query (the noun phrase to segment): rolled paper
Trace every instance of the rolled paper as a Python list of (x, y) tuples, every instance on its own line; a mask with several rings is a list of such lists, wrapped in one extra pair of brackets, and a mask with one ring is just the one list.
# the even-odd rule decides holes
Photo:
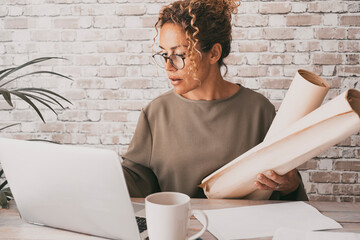
[(267, 140), (261, 143), (212, 174), (205, 178), (200, 185), (208, 198), (248, 198), (256, 189), (253, 183), (256, 179), (256, 175), (267, 170), (272, 169), (279, 174), (284, 174), (323, 152), (323, 151), (340, 142), (355, 133), (360, 132), (360, 92), (354, 89), (350, 89), (305, 116), (284, 129)]
[[(330, 87), (326, 81), (315, 74), (305, 70), (301, 69), (296, 73), (284, 99), (268, 131), (264, 141), (269, 140), (271, 136), (280, 131), (302, 117), (319, 107), (321, 104)], [(260, 190), (256, 190), (246, 197), (250, 199), (268, 199), (272, 192), (273, 191)], [(246, 157), (257, 150), (259, 148), (254, 147), (231, 162), (213, 173), (202, 181), (203, 183), (209, 178), (226, 168), (231, 166), (231, 164), (236, 163), (236, 159)]]
[[(319, 107), (322, 103), (330, 87), (330, 86), (325, 80), (313, 73), (303, 69), (299, 69), (295, 75), (293, 80), (269, 129), (265, 137), (264, 141), (269, 140), (272, 136), (281, 131), (293, 123)], [(273, 192), (269, 190), (257, 190), (246, 197), (249, 199), (268, 199)]]
[(297, 72), (276, 115), (270, 127), (264, 140), (265, 141), (293, 123), (319, 107), (322, 103), (330, 87), (330, 85), (323, 79), (315, 74), (305, 70), (301, 69), (297, 71)]

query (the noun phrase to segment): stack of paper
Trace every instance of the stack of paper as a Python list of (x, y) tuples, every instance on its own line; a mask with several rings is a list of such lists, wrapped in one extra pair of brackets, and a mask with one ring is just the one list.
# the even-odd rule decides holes
[(322, 232), (306, 231), (302, 231), (297, 229), (281, 228), (276, 231), (273, 240), (360, 240), (360, 234), (358, 233), (344, 232)]
[[(323, 215), (315, 208), (303, 202), (292, 202), (290, 203), (281, 203), (243, 207), (209, 210), (204, 210), (208, 217), (209, 224), (208, 229), (212, 234), (220, 240), (243, 239), (273, 236), (278, 228), (294, 228), (298, 230), (305, 231), (332, 229), (338, 229), (343, 227), (339, 223)], [(198, 220), (204, 225), (204, 219), (199, 215), (195, 215)]]

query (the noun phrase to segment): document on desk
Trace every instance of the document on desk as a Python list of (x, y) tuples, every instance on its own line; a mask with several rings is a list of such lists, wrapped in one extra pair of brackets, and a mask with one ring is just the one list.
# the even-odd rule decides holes
[[(303, 202), (291, 202), (289, 203), (278, 203), (262, 205), (241, 207), (210, 210), (204, 210), (208, 217), (209, 222), (208, 229), (214, 236), (221, 240), (243, 239), (273, 236), (278, 228), (294, 228), (305, 231), (332, 229), (342, 228), (342, 226), (334, 220), (323, 215), (315, 208), (310, 205)], [(202, 224), (204, 220), (200, 217), (195, 215)]]
[(274, 236), (272, 240), (341, 240), (360, 240), (360, 233), (342, 232), (336, 232), (318, 231), (320, 232), (314, 231), (303, 231), (295, 229), (283, 228), (281, 228), (276, 231)]

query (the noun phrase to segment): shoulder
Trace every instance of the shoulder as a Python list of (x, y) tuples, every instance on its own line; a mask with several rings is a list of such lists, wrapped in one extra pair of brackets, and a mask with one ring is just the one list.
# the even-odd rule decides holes
[(263, 110), (267, 110), (270, 112), (274, 112), (275, 110), (275, 108), (273, 104), (263, 95), (262, 94), (248, 88), (243, 87), (243, 97), (247, 99), (247, 101), (251, 106), (255, 108), (259, 108)]
[(157, 105), (161, 104), (160, 105), (174, 98), (175, 96), (175, 94), (173, 90), (171, 89), (160, 95), (151, 101), (149, 105)]
[(256, 141), (259, 142), (263, 141), (268, 130), (276, 114), (275, 108), (273, 104), (262, 94), (248, 88), (244, 88), (244, 92), (243, 97), (246, 110), (247, 120), (251, 122), (252, 125), (256, 128), (254, 136), (256, 137)]
[(174, 106), (177, 101), (176, 102), (177, 98), (173, 90), (170, 90), (160, 95), (151, 101), (143, 110), (143, 112), (147, 115), (151, 115), (155, 113), (158, 113), (165, 109), (168, 109)]

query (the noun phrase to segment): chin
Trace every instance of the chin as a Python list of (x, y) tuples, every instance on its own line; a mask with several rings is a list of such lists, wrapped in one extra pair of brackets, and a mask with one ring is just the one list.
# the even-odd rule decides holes
[(174, 90), (177, 94), (182, 95), (188, 93), (186, 92), (189, 92), (184, 89), (180, 87), (174, 87)]
[(194, 89), (195, 88), (191, 88), (182, 86), (173, 86), (174, 90), (177, 94), (182, 95), (188, 93)]
[(188, 86), (180, 85), (176, 85), (172, 87), (174, 88), (174, 90), (177, 94), (182, 95), (186, 94), (198, 88), (199, 87), (198, 85), (192, 86), (186, 85)]

